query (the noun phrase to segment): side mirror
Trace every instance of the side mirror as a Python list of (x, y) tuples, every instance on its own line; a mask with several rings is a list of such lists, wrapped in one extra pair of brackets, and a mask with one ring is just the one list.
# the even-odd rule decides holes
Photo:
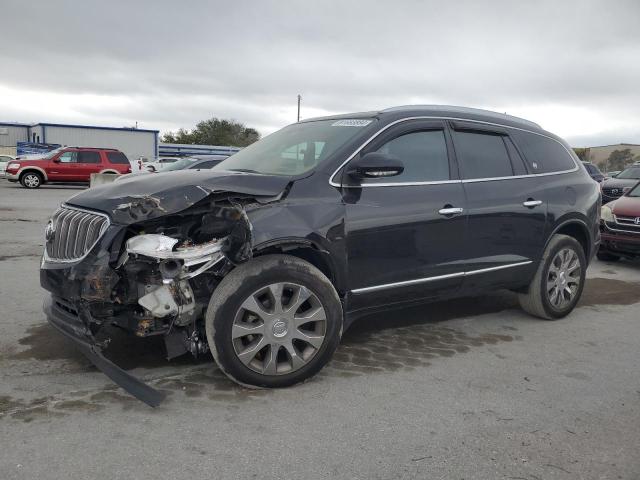
[(382, 178), (396, 176), (400, 174), (405, 170), (401, 160), (392, 155), (378, 152), (372, 152), (366, 154), (351, 162), (347, 171), (347, 174), (355, 178), (363, 179), (366, 178)]
[(53, 159), (53, 163), (59, 163), (61, 162), (59, 158), (55, 158), (57, 159)]

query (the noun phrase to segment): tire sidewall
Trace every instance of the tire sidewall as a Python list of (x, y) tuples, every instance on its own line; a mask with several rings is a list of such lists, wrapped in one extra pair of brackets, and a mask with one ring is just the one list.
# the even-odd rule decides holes
[[(297, 262), (291, 263), (282, 258), (275, 262), (270, 262), (259, 272), (250, 274), (243, 278), (240, 287), (224, 299), (213, 310), (216, 294), (220, 293), (218, 287), (213, 293), (206, 319), (207, 336), (215, 359), (225, 373), (241, 384), (262, 387), (286, 387), (300, 382), (314, 375), (329, 361), (338, 345), (342, 332), (342, 310), (340, 301), (330, 282), (323, 276), (325, 281)], [(236, 355), (231, 338), (232, 326), (239, 307), (251, 294), (268, 285), (280, 282), (288, 282), (304, 286), (314, 293), (321, 302), (327, 316), (325, 341), (319, 350), (305, 366), (289, 374), (266, 376), (252, 370), (241, 362)]]
[[(545, 259), (542, 274), (540, 280), (540, 292), (542, 304), (545, 311), (551, 318), (561, 318), (567, 315), (573, 310), (580, 299), (583, 291), (586, 277), (587, 262), (584, 252), (580, 244), (574, 239), (570, 237), (564, 237), (555, 242), (551, 246)], [(551, 305), (546, 289), (546, 285), (550, 266), (557, 253), (565, 248), (571, 248), (578, 257), (581, 267), (580, 282), (577, 293), (572, 300), (566, 307), (559, 309)]]
[[(41, 175), (37, 173), (33, 172), (28, 172), (23, 174), (21, 178), (21, 182), (22, 186), (26, 188), (31, 189), (39, 188), (42, 184), (43, 179)], [(38, 184), (34, 186), (30, 186), (26, 184), (25, 179), (29, 176), (33, 176), (37, 178), (38, 180)]]

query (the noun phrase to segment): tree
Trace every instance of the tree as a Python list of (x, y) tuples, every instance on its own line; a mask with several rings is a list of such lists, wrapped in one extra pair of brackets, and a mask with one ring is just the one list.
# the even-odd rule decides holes
[(581, 161), (589, 161), (587, 160), (589, 153), (589, 148), (573, 148), (574, 151), (578, 157)]
[(608, 171), (623, 170), (625, 169), (627, 165), (633, 163), (633, 155), (630, 149), (625, 149), (623, 150), (614, 150), (609, 156), (607, 161)]
[(167, 143), (192, 144), (213, 145), (243, 147), (247, 146), (260, 139), (260, 135), (258, 131), (243, 124), (232, 120), (220, 119), (213, 117), (213, 118), (199, 122), (193, 130), (189, 131), (185, 129), (181, 128), (175, 132), (170, 131), (163, 134), (161, 141)]

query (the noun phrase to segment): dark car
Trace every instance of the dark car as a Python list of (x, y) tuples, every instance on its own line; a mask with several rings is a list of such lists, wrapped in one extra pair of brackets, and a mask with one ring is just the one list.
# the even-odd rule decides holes
[(417, 106), (307, 120), (293, 124), (238, 152), (213, 169), (140, 176), (81, 192), (63, 204), (48, 223), (40, 284), (50, 292), (44, 307), (50, 323), (77, 342), (86, 355), (112, 379), (152, 406), (163, 396), (112, 364), (100, 352), (112, 324), (139, 337), (164, 335), (168, 356), (211, 353), (223, 372), (240, 384), (263, 387), (285, 387), (310, 378), (329, 361), (343, 333), (354, 320), (380, 310), (506, 288), (517, 292), (524, 310), (543, 319), (557, 319), (571, 313), (582, 293), (587, 266), (599, 243), (600, 191), (566, 142), (529, 121), (497, 113), (457, 107)]
[(158, 171), (163, 172), (187, 169), (208, 169), (212, 168), (220, 163), (228, 157), (228, 155), (196, 155), (187, 157), (171, 159), (171, 163), (166, 159), (163, 167), (159, 170), (155, 167), (158, 165), (151, 164), (147, 165), (147, 171), (154, 173)]
[(582, 162), (585, 167), (585, 168), (593, 180), (594, 180), (599, 183), (603, 181), (606, 177), (605, 176), (599, 169), (597, 166), (591, 163), (587, 162)]
[(602, 207), (601, 218), (601, 235), (602, 241), (597, 255), (600, 260), (609, 261), (615, 261), (623, 257), (640, 257), (640, 182), (623, 196)]
[(615, 178), (607, 178), (601, 183), (602, 199), (603, 205), (619, 198), (632, 188), (640, 179), (640, 165), (634, 165), (619, 173)]

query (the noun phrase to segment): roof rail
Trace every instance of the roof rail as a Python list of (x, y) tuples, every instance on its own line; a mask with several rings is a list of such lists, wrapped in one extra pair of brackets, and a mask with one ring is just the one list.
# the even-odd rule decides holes
[(418, 110), (422, 109), (436, 111), (453, 114), (474, 114), (499, 119), (506, 119), (515, 122), (528, 125), (536, 128), (541, 129), (540, 125), (534, 122), (504, 113), (495, 112), (493, 111), (468, 107), (441, 105), (405, 105), (403, 106), (390, 107), (381, 111), (383, 113), (403, 111)]

